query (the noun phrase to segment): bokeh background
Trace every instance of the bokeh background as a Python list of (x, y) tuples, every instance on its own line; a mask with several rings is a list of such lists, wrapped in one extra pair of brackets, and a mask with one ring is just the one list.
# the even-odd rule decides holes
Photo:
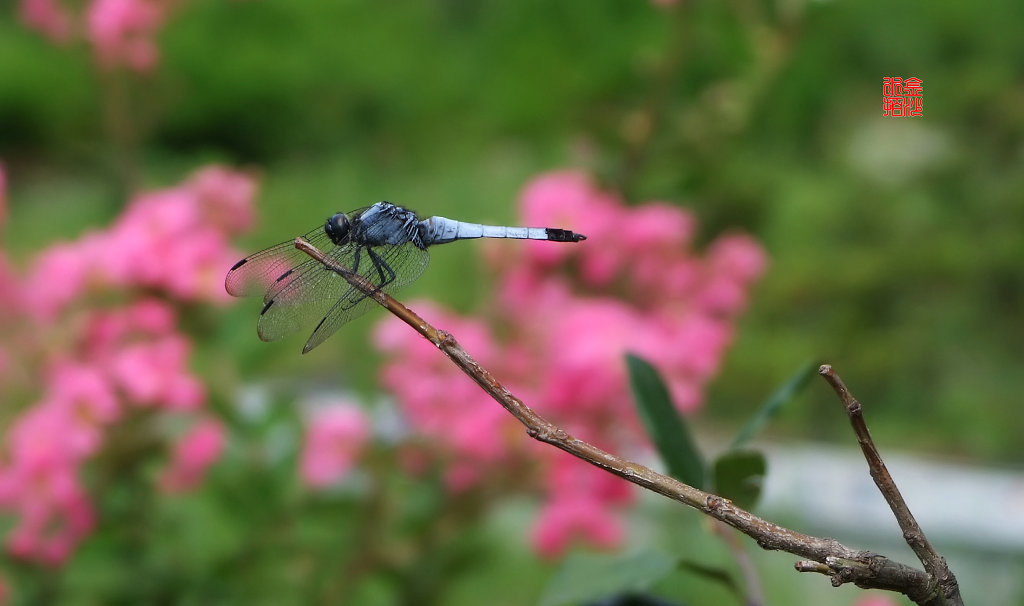
[[(686, 407), (699, 442), (712, 450), (729, 439), (767, 395), (808, 360), (832, 362), (866, 407), (873, 435), (884, 451), (1003, 477), (1005, 491), (989, 506), (984, 483), (967, 502), (949, 500), (949, 523), (1021, 507), (1024, 374), (1020, 373), (1024, 293), (1024, 79), (1024, 11), (1018, 2), (624, 2), (620, 1), (480, 3), (445, 0), (380, 4), (331, 0), (21, 1), (0, 8), (0, 225), (9, 295), (3, 313), (0, 417), (5, 424), (3, 597), (12, 603), (535, 603), (568, 552), (602, 543), (588, 539), (546, 557), (528, 537), (547, 494), (519, 486), (519, 472), (463, 493), (404, 460), (411, 438), (393, 402), (397, 355), (379, 344), (383, 312), (373, 311), (307, 356), (300, 356), (301, 337), (266, 345), (254, 336), (258, 302), (225, 302), (218, 293), (227, 250), (252, 251), (310, 230), (328, 215), (387, 199), (424, 213), (506, 225), (524, 221), (525, 190), (544, 176), (572, 174), (589, 183), (588, 197), (611, 196), (625, 210), (661, 200), (695, 223), (687, 254), (709, 259), (719, 238), (742, 233), (756, 240), (768, 264), (743, 288), (742, 303), (729, 318), (731, 344), (699, 387), (699, 403)], [(130, 415), (111, 417), (76, 458), (74, 492), (91, 511), (66, 549), (43, 557), (13, 539), (36, 502), (10, 471), (36, 438), (16, 434), (21, 419), (53, 397), (62, 364), (91, 313), (112, 313), (159, 301), (155, 322), (188, 343), (152, 364), (176, 367), (194, 390)], [(128, 212), (159, 196), (174, 191), (220, 213), (216, 219), (161, 233), (167, 244), (137, 258), (198, 275), (191, 290), (151, 276), (72, 288), (46, 250), (102, 232), (135, 233)], [(462, 243), (432, 251), (431, 268), (402, 296), (435, 302), (454, 326), (478, 316), (500, 333), (493, 294), (503, 284), (483, 245)], [(620, 530), (603, 548), (698, 545), (716, 562), (730, 557), (695, 513), (643, 497), (626, 508)], [(764, 444), (855, 448), (846, 420), (824, 385), (812, 382), (761, 434)], [(969, 571), (960, 580), (967, 596), (998, 590), (999, 603), (1022, 603), (1022, 544), (987, 545), (953, 533), (938, 545)], [(762, 573), (766, 603), (855, 603), (863, 593), (791, 573), (791, 558), (747, 547)], [(737, 597), (701, 575), (679, 573), (651, 590), (677, 603), (725, 603)], [(919, 118), (882, 117), (882, 77), (920, 77), (925, 115)], [(318, 424), (328, 428), (325, 449), (342, 450), (338, 471), (319, 484), (298, 470)], [(24, 332), (25, 301), (55, 285), (67, 286), (67, 299), (39, 322), (60, 330)], [(797, 512), (778, 513), (796, 527), (888, 553), (898, 550), (898, 529), (883, 547), (850, 530), (806, 527)], [(225, 244), (189, 265), (183, 233), (217, 231)], [(831, 473), (811, 449), (799, 465), (810, 475)], [(357, 403), (362, 413), (322, 413), (340, 400)], [(552, 269), (587, 291), (572, 263)], [(951, 483), (931, 485), (935, 502), (961, 489)], [(643, 310), (644, 291), (621, 292)]]

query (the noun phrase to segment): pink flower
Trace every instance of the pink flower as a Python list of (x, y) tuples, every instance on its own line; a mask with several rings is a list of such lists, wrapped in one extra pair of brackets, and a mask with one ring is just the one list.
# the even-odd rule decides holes
[(17, 557), (54, 566), (60, 565), (67, 559), (75, 546), (92, 530), (95, 518), (91, 503), (87, 500), (76, 476), (70, 472), (51, 476), (48, 483), (37, 482), (33, 491), (18, 505), (22, 514), (12, 533), (7, 538), (8, 550)]
[(86, 18), (87, 35), (95, 50), (98, 62), (105, 68), (125, 66), (139, 72), (147, 72), (154, 68), (158, 60), (158, 52), (154, 39), (165, 18), (164, 12), (160, 6), (148, 0), (93, 0), (87, 9)]
[(589, 236), (589, 232), (603, 232), (612, 228), (618, 213), (617, 208), (621, 203), (621, 199), (613, 194), (601, 191), (589, 176), (580, 171), (550, 172), (534, 179), (520, 193), (520, 216), (527, 224), (542, 227), (566, 227)]
[[(582, 172), (566, 171), (549, 173), (531, 181), (520, 194), (521, 219), (529, 226), (565, 228), (581, 233), (592, 239), (602, 239), (604, 235), (613, 230), (618, 218), (617, 208), (620, 203), (618, 198), (597, 189), (590, 178)], [(544, 242), (526, 243), (525, 249), (532, 260), (547, 265), (561, 261), (573, 252), (571, 246), (552, 246)]]
[(83, 456), (93, 455), (101, 447), (104, 427), (117, 420), (120, 415), (120, 408), (111, 385), (98, 369), (87, 365), (64, 362), (58, 364), (51, 372), (48, 381), (49, 388), (48, 401), (44, 404), (36, 404), (37, 409), (52, 406), (59, 410), (67, 419), (67, 427), (64, 431), (64, 440)]
[(132, 201), (128, 209), (119, 219), (116, 226), (120, 228), (131, 228), (140, 230), (155, 238), (169, 240), (178, 235), (187, 234), (190, 229), (203, 223), (201, 209), (196, 196), (187, 186), (171, 188), (147, 192), (137, 195)]
[(82, 253), (78, 246), (71, 244), (58, 244), (49, 248), (37, 257), (29, 273), (25, 290), (29, 310), (40, 319), (50, 320), (68, 304), (79, 296), (85, 289), (89, 273), (88, 260)]
[(715, 318), (701, 314), (691, 313), (676, 320), (666, 334), (666, 341), (660, 352), (661, 358), (671, 367), (677, 369), (688, 376), (709, 377), (716, 373), (732, 336), (731, 326)]
[(204, 385), (195, 377), (183, 371), (170, 377), (166, 385), (163, 398), (167, 409), (179, 411), (193, 411), (198, 409), (204, 402), (206, 398), (206, 390)]
[(175, 332), (175, 316), (173, 310), (165, 303), (152, 299), (145, 299), (127, 308), (92, 314), (83, 327), (82, 350), (128, 401), (136, 404), (161, 406), (174, 410), (193, 410), (203, 403), (205, 395), (203, 387), (187, 368), (187, 360), (192, 346), (185, 337)]
[(201, 388), (189, 374), (186, 367), (187, 357), (191, 347), (188, 341), (181, 335), (170, 335), (153, 341), (124, 345), (110, 353), (108, 362), (110, 374), (131, 401), (142, 405), (167, 404), (173, 408), (191, 409), (200, 403), (203, 396)]
[(165, 259), (163, 275), (160, 280), (170, 293), (184, 300), (199, 300), (227, 302), (230, 298), (224, 287), (224, 271), (238, 260), (238, 255), (227, 246), (226, 240), (222, 234), (212, 229), (198, 229), (188, 236), (180, 238), (176, 245), (176, 255)]
[(718, 273), (708, 278), (701, 287), (696, 297), (696, 305), (709, 312), (718, 312), (726, 314), (732, 314), (742, 310), (746, 306), (747, 298), (747, 290), (744, 285), (733, 277), (726, 274)]
[(201, 211), (204, 215), (204, 221), (228, 234), (241, 233), (251, 228), (254, 222), (253, 203), (256, 192), (256, 181), (252, 176), (217, 165), (211, 165), (194, 173), (185, 186), (194, 193), (199, 201)]
[(894, 599), (887, 593), (882, 593), (868, 592), (870, 594), (868, 595), (860, 597), (854, 602), (854, 606), (897, 606), (902, 603), (901, 601)]
[(106, 274), (116, 283), (133, 283), (162, 288), (179, 299), (224, 302), (230, 299), (223, 287), (223, 274), (240, 255), (228, 245), (226, 235), (237, 231), (251, 222), (251, 210), (256, 182), (248, 175), (212, 165), (196, 173), (184, 186), (142, 194), (136, 198), (111, 231), (109, 244), (106, 249), (110, 254), (100, 261)]
[[(549, 343), (560, 343), (545, 352), (547, 372), (538, 377), (545, 386), (539, 404), (556, 409), (573, 409), (571, 415), (591, 414), (607, 406), (610, 401), (626, 403), (628, 395), (623, 356), (633, 342), (637, 321), (631, 310), (624, 303), (608, 300), (580, 300), (557, 309), (561, 320), (552, 319), (552, 324), (537, 335), (544, 340), (537, 349), (547, 348)], [(522, 317), (518, 322), (526, 324), (530, 320)]]
[(322, 488), (328, 486), (347, 474), (364, 448), (369, 438), (370, 430), (368, 421), (360, 408), (348, 402), (342, 402), (315, 410), (308, 424), (300, 464), (301, 477), (311, 488)]
[(222, 424), (215, 419), (207, 418), (199, 422), (180, 438), (175, 446), (171, 464), (162, 477), (161, 484), (166, 491), (173, 492), (180, 492), (193, 489), (200, 483), (206, 471), (221, 455), (224, 449), (225, 433)]
[(533, 547), (543, 556), (550, 558), (558, 557), (572, 544), (573, 540), (585, 540), (593, 545), (607, 549), (618, 546), (623, 541), (623, 530), (619, 521), (599, 502), (591, 498), (556, 497), (545, 504), (533, 527)]
[(48, 380), (51, 396), (57, 402), (66, 407), (75, 418), (86, 424), (105, 424), (116, 420), (119, 415), (119, 407), (111, 385), (98, 369), (84, 364), (62, 363), (53, 370)]
[(150, 298), (141, 300), (125, 308), (118, 308), (92, 313), (84, 324), (80, 344), (85, 354), (93, 361), (109, 367), (111, 356), (120, 350), (122, 346), (132, 342), (147, 341), (157, 337), (173, 336), (176, 326), (175, 311), (165, 302)]
[(8, 547), (16, 556), (49, 564), (60, 564), (82, 537), (90, 531), (93, 523), (92, 509), (80, 485), (77, 475), (77, 465), (87, 453), (77, 436), (80, 426), (67, 407), (52, 403), (42, 403), (31, 408), (16, 420), (7, 435), (8, 462), (0, 470), (0, 506), (18, 513), (20, 517), (16, 528), (8, 538)]
[(567, 284), (563, 281), (552, 279), (536, 268), (523, 264), (516, 267), (510, 267), (506, 270), (501, 270), (502, 279), (498, 284), (498, 301), (502, 309), (511, 310), (515, 316), (533, 315), (527, 310), (546, 309), (561, 309), (573, 300), (573, 295)]
[(176, 319), (174, 309), (162, 301), (155, 299), (144, 299), (135, 303), (125, 311), (124, 317), (128, 320), (129, 326), (138, 331), (155, 336), (163, 336), (171, 334), (176, 329)]
[(74, 420), (68, 413), (67, 409), (50, 404), (33, 406), (16, 419), (13, 425), (9, 428), (6, 442), (10, 455), (14, 462), (14, 468), (32, 475), (43, 474), (79, 461), (85, 453), (75, 441), (66, 438), (75, 431)]
[(62, 6), (59, 0), (22, 0), (20, 6), (20, 16), (25, 25), (40, 32), (56, 43), (65, 43), (70, 40), (72, 33), (71, 15), (67, 9)]
[(657, 252), (666, 251), (675, 256), (685, 252), (695, 234), (696, 228), (696, 221), (693, 216), (679, 208), (664, 202), (650, 202), (623, 213), (617, 236), (628, 252), (643, 254), (653, 250)]
[(764, 272), (767, 262), (767, 257), (762, 247), (750, 236), (743, 234), (733, 234), (717, 238), (711, 246), (709, 253), (712, 269), (729, 275), (744, 283), (748, 283), (759, 277)]
[(552, 459), (546, 480), (546, 489), (548, 494), (556, 498), (587, 498), (609, 505), (621, 505), (631, 502), (633, 495), (630, 483), (622, 479), (575, 458), (559, 453)]

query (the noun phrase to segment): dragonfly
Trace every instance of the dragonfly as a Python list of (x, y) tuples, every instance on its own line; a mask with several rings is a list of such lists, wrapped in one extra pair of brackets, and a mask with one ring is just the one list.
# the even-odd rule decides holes
[[(328, 218), (323, 226), (307, 233), (302, 237), (338, 265), (360, 276), (377, 290), (390, 294), (419, 278), (429, 262), (428, 246), (475, 238), (500, 238), (576, 242), (587, 239), (584, 235), (563, 229), (483, 225), (434, 216), (421, 220), (413, 211), (385, 201), (346, 213), (338, 212)], [(304, 355), (321, 344), (343, 325), (364, 313), (374, 305), (374, 301), (334, 270), (295, 247), (294, 238), (253, 254), (237, 262), (226, 274), (225, 288), (230, 295), (241, 297), (263, 295), (263, 305), (257, 325), (258, 336), (266, 342), (280, 339), (318, 321), (303, 348)]]

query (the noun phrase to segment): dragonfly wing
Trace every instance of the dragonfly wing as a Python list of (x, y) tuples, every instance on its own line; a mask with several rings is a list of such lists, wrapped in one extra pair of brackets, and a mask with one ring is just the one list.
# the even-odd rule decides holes
[[(410, 242), (400, 245), (383, 246), (361, 249), (357, 272), (385, 293), (391, 294), (418, 278), (424, 271), (429, 261), (429, 255), (426, 249), (420, 249)], [(327, 312), (309, 337), (302, 351), (306, 353), (319, 345), (346, 323), (361, 315), (374, 306), (375, 302), (359, 289), (352, 286), (341, 276), (332, 271), (331, 273), (349, 287), (345, 292)]]
[[(263, 308), (257, 326), (258, 336), (266, 342), (279, 339), (321, 320), (341, 298), (348, 296), (351, 286), (342, 276), (328, 269), (324, 265), (302, 253), (307, 260), (281, 274), (266, 291)], [(351, 243), (329, 249), (324, 252), (342, 267), (352, 267), (357, 247)]]
[[(231, 295), (240, 297), (264, 295), (276, 284), (279, 278), (290, 270), (295, 270), (309, 263), (316, 264), (316, 262), (294, 246), (294, 240), (289, 240), (253, 254), (238, 262), (227, 274), (225, 281), (225, 289)], [(335, 246), (321, 227), (307, 233), (304, 238), (322, 251)]]

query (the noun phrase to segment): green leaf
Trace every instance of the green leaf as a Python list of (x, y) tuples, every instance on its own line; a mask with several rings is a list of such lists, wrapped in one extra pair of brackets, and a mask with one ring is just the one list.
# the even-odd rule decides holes
[(796, 394), (804, 388), (815, 374), (819, 365), (815, 361), (806, 363), (770, 396), (760, 406), (756, 412), (733, 440), (729, 447), (730, 450), (738, 448), (751, 439), (783, 406), (794, 398)]
[(731, 573), (725, 569), (699, 562), (686, 560), (683, 560), (679, 563), (681, 568), (705, 579), (719, 584), (732, 593), (739, 601), (743, 601), (744, 597), (743, 591)]
[(672, 476), (681, 481), (699, 489), (704, 488), (706, 468), (704, 460), (693, 441), (685, 421), (673, 405), (666, 387), (657, 370), (645, 360), (633, 354), (626, 354), (626, 360), (635, 401), (640, 418)]
[(716, 459), (713, 470), (715, 493), (731, 500), (739, 506), (745, 509), (751, 508), (757, 501), (761, 493), (763, 480), (766, 472), (766, 463), (763, 454), (759, 452), (734, 450), (725, 453)]
[(558, 606), (593, 600), (627, 592), (645, 589), (674, 570), (678, 562), (677, 558), (656, 550), (648, 550), (629, 554), (608, 554), (574, 553), (567, 557), (548, 585), (540, 601), (541, 606)]

